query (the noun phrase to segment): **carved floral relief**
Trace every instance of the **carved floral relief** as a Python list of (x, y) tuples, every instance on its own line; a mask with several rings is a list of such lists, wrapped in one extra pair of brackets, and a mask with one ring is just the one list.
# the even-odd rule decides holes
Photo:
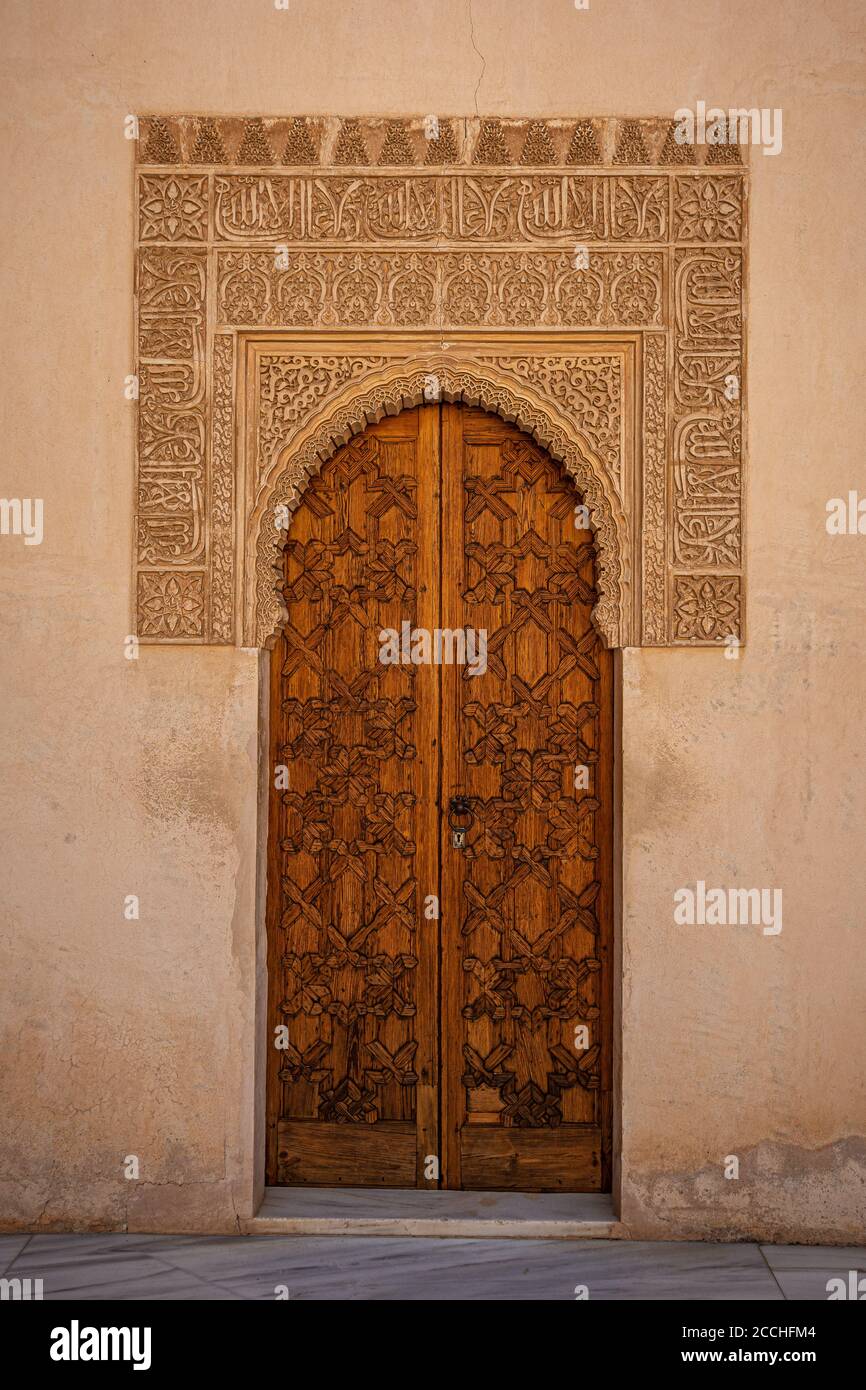
[(163, 116), (141, 118), (137, 178), (138, 500), (135, 531), (137, 632), (147, 642), (265, 642), (280, 616), (271, 565), (284, 536), (266, 534), (265, 513), (297, 491), (345, 435), (379, 415), (425, 399), (424, 379), (434, 368), (451, 383), (448, 398), (470, 400), (515, 419), (568, 466), (592, 503), (602, 591), (595, 618), (608, 643), (624, 645), (712, 644), (743, 635), (743, 357), (747, 183), (740, 152), (678, 147), (668, 119), (577, 118), (566, 120), (443, 118), (429, 139), (422, 119), (256, 118)]

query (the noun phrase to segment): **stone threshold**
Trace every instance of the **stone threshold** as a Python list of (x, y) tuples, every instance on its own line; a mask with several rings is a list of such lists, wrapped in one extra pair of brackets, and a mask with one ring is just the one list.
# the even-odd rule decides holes
[(622, 1238), (625, 1233), (614, 1212), (612, 1197), (608, 1194), (446, 1192), (405, 1189), (267, 1187), (258, 1214), (240, 1224), (246, 1234), (406, 1236), (478, 1239), (553, 1239)]

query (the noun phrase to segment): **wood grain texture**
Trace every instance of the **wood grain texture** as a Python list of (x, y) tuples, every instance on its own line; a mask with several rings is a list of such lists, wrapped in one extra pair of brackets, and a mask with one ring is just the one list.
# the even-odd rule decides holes
[[(273, 767), (286, 772), (271, 788), (269, 881), (270, 1003), (269, 1180), (289, 1182), (318, 1162), (317, 1122), (352, 1128), (353, 1146), (335, 1146), (330, 1182), (381, 1183), (382, 1146), (373, 1131), (386, 1121), (417, 1127), (417, 1161), (407, 1181), (423, 1180), (424, 1158), (437, 1152), (437, 1072), (438, 922), (423, 918), (423, 898), (437, 892), (436, 833), (438, 690), (435, 671), (380, 661), (380, 630), (434, 624), (436, 601), (432, 577), (438, 564), (438, 422), (414, 410), (383, 421), (343, 448), (308, 488), (286, 543), (284, 597), (289, 616), (272, 656), (271, 746)], [(280, 1161), (276, 1133), (280, 1121), (312, 1121), (297, 1131), (292, 1165)], [(280, 1051), (273, 1044), (280, 1023), (288, 1027), (288, 1046)]]
[[(575, 508), (580, 499), (548, 455), (499, 418), (452, 405), (443, 408), (443, 536), (454, 538), (442, 571), (444, 624), (487, 632), (487, 671), (472, 676), (469, 667), (443, 666), (443, 783), (446, 797), (459, 792), (471, 799), (473, 822), (463, 852), (443, 841), (443, 1001), (445, 1181), (449, 1187), (587, 1189), (609, 1181), (601, 1137), (610, 1083), (610, 951), (612, 827), (612, 660), (590, 622), (594, 594), (592, 537)], [(528, 1164), (522, 1153), (544, 1154), (543, 1164)]]
[(601, 1189), (601, 1135), (596, 1127), (566, 1125), (550, 1129), (525, 1129), (501, 1126), (491, 1130), (464, 1129), (461, 1139), (462, 1186), (468, 1190), (480, 1191), (491, 1190), (491, 1174), (496, 1178), (492, 1189), (528, 1192), (570, 1191), (593, 1192)]
[[(592, 625), (594, 552), (573, 485), (543, 450), (497, 417), (456, 405), (422, 407), (382, 421), (345, 446), (310, 486), (294, 518), (286, 551), (284, 595), (289, 617), (272, 658), (272, 762), (287, 769), (288, 785), (272, 789), (269, 860), (270, 1024), (288, 1026), (289, 1046), (270, 1050), (268, 1181), (392, 1186), (398, 1168), (404, 1185), (435, 1187), (427, 1159), (439, 1158), (442, 1187), (593, 1192), (610, 1184), (613, 663)], [(433, 662), (381, 664), (380, 633), (408, 622), (416, 629), (464, 633), (469, 660)], [(457, 793), (471, 798), (466, 848), (452, 848), (447, 802)], [(382, 1136), (396, 1124), (402, 1137), (392, 1162), (383, 1160)], [(413, 1134), (413, 1172), (405, 1176), (405, 1134)], [(425, 915), (425, 902), (439, 899), (440, 919)]]
[(380, 1121), (372, 1125), (346, 1124), (308, 1120), (298, 1122), (282, 1121), (277, 1125), (279, 1169), (282, 1183), (321, 1187), (354, 1184), (363, 1180), (363, 1185), (401, 1188), (414, 1187), (416, 1170), (416, 1126), (411, 1122)]

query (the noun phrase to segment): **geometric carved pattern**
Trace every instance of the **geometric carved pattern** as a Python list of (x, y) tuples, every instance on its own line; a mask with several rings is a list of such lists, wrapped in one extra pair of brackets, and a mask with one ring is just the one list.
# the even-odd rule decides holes
[[(271, 772), (268, 867), (269, 1036), (286, 1035), (269, 1053), (269, 1172), (273, 1182), (315, 1182), (322, 1151), (327, 1151), (329, 1182), (376, 1185), (383, 1183), (382, 1144), (396, 1144), (391, 1183), (429, 1185), (426, 1154), (439, 1154), (446, 1186), (596, 1190), (609, 1182), (611, 1060), (612, 658), (592, 624), (597, 546), (577, 507), (581, 498), (561, 467), (523, 432), (484, 411), (447, 404), (421, 406), (375, 424), (339, 448), (311, 481), (294, 512), (281, 559), (284, 619), (271, 657)], [(404, 626), (485, 631), (486, 670), (381, 660), (382, 630)], [(439, 808), (458, 790), (470, 795), (472, 814), (463, 851), (453, 849)]]
[[(538, 423), (537, 439), (557, 457), (552, 438), (565, 421), (599, 492), (610, 491), (608, 528), (599, 532), (597, 625), (609, 644), (713, 643), (721, 627), (705, 622), (691, 629), (676, 606), (681, 576), (738, 577), (735, 634), (743, 636), (743, 271), (747, 208), (746, 174), (738, 146), (676, 146), (669, 118), (519, 119), (441, 118), (438, 138), (426, 138), (423, 119), (159, 116), (140, 119), (137, 225), (138, 498), (136, 532), (137, 629), (144, 640), (163, 642), (261, 642), (275, 631), (276, 595), (261, 598), (263, 551), (250, 537), (287, 467), (305, 482), (313, 463), (291, 450), (319, 424), (319, 467), (341, 441), (327, 430), (344, 422), (346, 439), (378, 415), (361, 380), (387, 360), (396, 375), (398, 335), (412, 330), (418, 350), (401, 353), (408, 394), (388, 399), (388, 410), (418, 403), (446, 332), (458, 342), (468, 373), (456, 372), (455, 396), (501, 413), (529, 412)], [(282, 353), (274, 338), (306, 336), (297, 364), (319, 358), (294, 402), (262, 402), (262, 447), (274, 464), (260, 493), (249, 477), (263, 459), (244, 461), (237, 393), (247, 390), (245, 338), (267, 334), (275, 357)], [(607, 338), (632, 342), (636, 419), (590, 396), (569, 365), (588, 360), (584, 339), (603, 350)], [(322, 335), (378, 332), (375, 354), (357, 342), (339, 350)], [(196, 616), (176, 617), (179, 588), (201, 595)], [(607, 416), (608, 438), (597, 458), (588, 431)], [(349, 375), (327, 368), (331, 352), (354, 362)], [(364, 414), (350, 408), (349, 388), (365, 396)], [(486, 363), (502, 366), (493, 383), (485, 381)], [(585, 245), (588, 264), (574, 256)]]
[(650, 162), (639, 121), (628, 121), (623, 124), (617, 143), (614, 155), (614, 163), (626, 165), (640, 165)]
[[(473, 817), (462, 853), (443, 856), (443, 903), (457, 910), (458, 928), (444, 940), (444, 997), (454, 1002), (444, 1030), (459, 1037), (460, 1086), (445, 1099), (446, 1135), (457, 1128), (467, 1186), (508, 1185), (501, 1167), (499, 1130), (520, 1131), (515, 1147), (561, 1127), (593, 1136), (602, 1168), (611, 1064), (608, 1039), (611, 785), (610, 657), (591, 621), (595, 576), (593, 535), (575, 510), (581, 497), (547, 453), (502, 421), (451, 408), (447, 428), (460, 431), (463, 545), (454, 533), (442, 602), (454, 625), (487, 630), (487, 674), (475, 680), (443, 670), (443, 706), (457, 715), (443, 726), (444, 785), (470, 796)], [(552, 1149), (546, 1156), (548, 1187), (575, 1185), (575, 1173), (561, 1169)]]
[(210, 474), (211, 629), (214, 640), (229, 643), (234, 639), (234, 494), (235, 489), (233, 444), (234, 434), (234, 339), (226, 335), (216, 335), (213, 342), (213, 365)]
[[(418, 680), (416, 667), (383, 665), (379, 660), (379, 628), (419, 620), (418, 444), (408, 427), (400, 439), (370, 433), (339, 450), (311, 485), (293, 519), (283, 563), (282, 597), (288, 615), (273, 654), (272, 744), (274, 761), (288, 770), (281, 788), (271, 789), (270, 864), (271, 1025), (288, 1024), (290, 1046), (271, 1057), (275, 1110), (282, 1121), (364, 1125), (415, 1121), (419, 1062), (426, 1062), (430, 1039), (419, 1034), (419, 1007), (426, 1018), (431, 1007), (419, 975), (421, 897), (419, 884), (416, 758), (417, 725), (433, 692)], [(287, 1174), (272, 1150), (270, 1169), (285, 1181)]]
[(140, 629), (142, 637), (160, 637), (166, 640), (200, 637), (204, 625), (204, 607), (203, 574), (190, 571), (176, 573), (141, 570), (138, 576), (138, 605)]

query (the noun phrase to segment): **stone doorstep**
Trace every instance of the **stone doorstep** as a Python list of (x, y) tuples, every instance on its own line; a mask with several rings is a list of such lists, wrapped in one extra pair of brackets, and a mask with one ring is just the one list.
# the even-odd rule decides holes
[(602, 1239), (621, 1238), (627, 1234), (615, 1214), (610, 1194), (438, 1192), (406, 1189), (268, 1187), (256, 1216), (240, 1223), (244, 1234), (409, 1236), (478, 1239)]

